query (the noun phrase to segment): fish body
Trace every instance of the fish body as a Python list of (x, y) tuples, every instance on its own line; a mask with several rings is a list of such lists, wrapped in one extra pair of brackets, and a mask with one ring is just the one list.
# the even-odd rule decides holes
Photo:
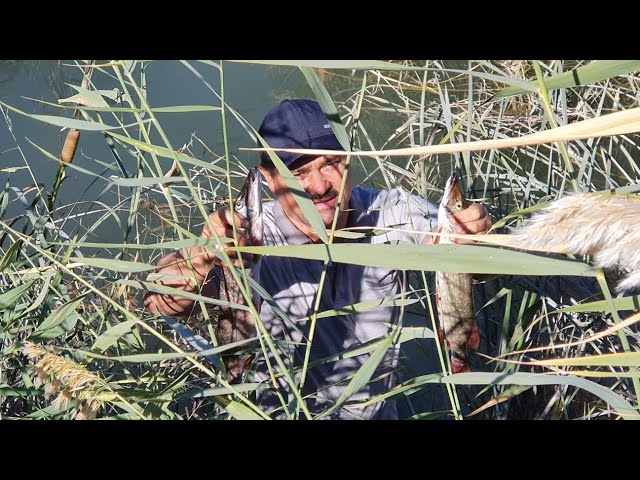
[[(441, 340), (446, 339), (451, 355), (451, 367), (452, 373), (457, 373), (470, 371), (467, 353), (467, 345), (474, 349), (478, 348), (480, 337), (474, 310), (472, 290), (473, 282), (472, 274), (466, 273), (440, 272), (436, 271), (436, 300), (441, 328), (440, 335)], [(444, 194), (439, 208), (438, 217), (439, 231), (446, 233), (453, 233), (452, 218), (453, 214), (468, 207), (469, 203), (464, 196), (456, 174), (452, 174), (446, 184)], [(442, 244), (453, 243), (451, 239), (443, 236), (438, 238), (437, 242)]]
[[(234, 204), (234, 209), (248, 220), (250, 224), (246, 229), (238, 229), (239, 234), (251, 239), (256, 244), (261, 244), (263, 228), (262, 195), (262, 175), (257, 167), (249, 171), (243, 187)], [(220, 307), (218, 315), (218, 324), (215, 331), (218, 345), (224, 345), (255, 337), (256, 331), (254, 319), (249, 311), (225, 307)], [(222, 354), (228, 383), (239, 383), (244, 373), (250, 365), (254, 356), (237, 353), (252, 346), (246, 344), (226, 351)], [(217, 271), (219, 282), (219, 299), (238, 304), (247, 305), (245, 300), (229, 269), (234, 267), (223, 266)], [(259, 263), (251, 262), (245, 272), (259, 282)], [(252, 301), (259, 312), (260, 298), (256, 292), (252, 290)]]

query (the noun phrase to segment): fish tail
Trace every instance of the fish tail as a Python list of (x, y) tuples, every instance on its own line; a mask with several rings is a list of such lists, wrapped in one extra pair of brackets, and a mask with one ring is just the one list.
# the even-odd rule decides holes
[(244, 367), (247, 360), (244, 356), (240, 355), (232, 355), (224, 356), (223, 354), (223, 361), (225, 365), (226, 374), (226, 378), (228, 383), (233, 384), (241, 383), (243, 375), (246, 371)]
[(451, 364), (451, 368), (452, 374), (468, 372), (472, 371), (471, 370), (470, 366), (468, 361), (464, 361), (454, 360), (452, 358)]
[[(438, 336), (440, 343), (444, 348), (445, 344), (450, 349), (450, 355), (451, 369), (452, 373), (470, 372), (471, 368), (467, 358), (459, 352), (452, 349), (449, 342), (447, 340), (443, 329), (442, 328), (438, 330)], [(471, 335), (467, 342), (468, 345), (474, 350), (478, 349), (480, 341), (480, 335), (478, 326), (476, 321), (473, 327)]]
[(244, 376), (249, 370), (256, 356), (255, 354), (244, 354), (240, 353), (238, 354), (231, 354), (227, 355), (223, 354), (223, 360), (225, 367), (227, 383), (234, 384), (241, 383)]

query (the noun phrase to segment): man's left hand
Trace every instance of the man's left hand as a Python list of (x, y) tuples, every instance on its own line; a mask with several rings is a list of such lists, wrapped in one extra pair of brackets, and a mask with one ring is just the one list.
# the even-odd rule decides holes
[[(492, 228), (492, 223), (488, 211), (485, 206), (477, 203), (472, 203), (469, 207), (454, 214), (453, 215), (453, 233), (458, 234), (485, 234)], [(459, 244), (468, 244), (475, 242), (472, 240), (453, 238), (452, 241)]]

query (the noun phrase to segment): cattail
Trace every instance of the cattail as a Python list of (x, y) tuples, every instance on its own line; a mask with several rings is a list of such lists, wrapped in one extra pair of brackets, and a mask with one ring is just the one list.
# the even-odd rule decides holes
[(78, 144), (80, 135), (80, 131), (76, 129), (70, 129), (66, 137), (62, 150), (61, 155), (61, 159), (65, 164), (72, 163)]
[(531, 217), (524, 228), (511, 237), (509, 244), (515, 247), (592, 256), (595, 265), (600, 268), (625, 272), (625, 277), (617, 284), (617, 290), (621, 292), (640, 287), (640, 197), (636, 195), (614, 195), (598, 193), (590, 194), (570, 194), (556, 201)]
[(91, 419), (96, 417), (97, 413), (103, 406), (104, 401), (100, 400), (100, 395), (105, 392), (104, 382), (97, 376), (89, 372), (82, 366), (72, 361), (57, 355), (32, 342), (26, 341), (22, 352), (33, 362), (32, 370), (35, 375), (34, 384), (38, 386), (44, 386), (45, 396), (49, 398), (54, 398), (51, 405), (59, 409), (63, 409), (75, 402), (71, 415), (71, 419)]

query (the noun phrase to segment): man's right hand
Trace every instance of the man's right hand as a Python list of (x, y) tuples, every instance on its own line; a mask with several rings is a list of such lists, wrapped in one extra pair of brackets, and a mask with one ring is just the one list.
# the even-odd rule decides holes
[[(160, 259), (157, 264), (157, 271), (149, 276), (149, 280), (155, 283), (191, 293), (196, 290), (191, 272), (182, 253), (174, 252)], [(144, 295), (144, 306), (152, 313), (163, 313), (170, 316), (182, 316), (190, 314), (194, 301), (181, 296), (165, 294), (150, 291), (146, 291)], [(193, 275), (199, 286), (203, 284), (208, 272), (207, 268), (202, 266), (202, 258), (192, 257)]]
[[(233, 238), (233, 231), (231, 210), (227, 208), (222, 208), (209, 215), (209, 219), (219, 237)], [(259, 244), (250, 238), (244, 236), (240, 233), (249, 227), (248, 221), (240, 214), (235, 211), (235, 224), (239, 239), (238, 246), (253, 246)], [(236, 267), (240, 266), (237, 252), (231, 249), (235, 246), (233, 242), (223, 243), (224, 250), (232, 262)], [(216, 265), (224, 265), (224, 262), (212, 252), (205, 253), (205, 259)], [(243, 254), (242, 257), (245, 268), (248, 267), (250, 261), (257, 261), (252, 254)], [(205, 224), (201, 237), (216, 237), (210, 232), (208, 224)]]
[[(152, 282), (192, 293), (196, 290), (191, 273), (182, 251), (172, 253), (160, 259), (157, 264), (158, 268), (151, 278)], [(183, 297), (147, 291), (144, 296), (144, 306), (152, 313), (162, 312), (170, 316), (182, 316), (191, 314), (194, 301)], [(208, 247), (197, 246), (189, 248), (188, 253), (193, 269), (193, 276), (201, 288), (213, 265), (224, 265), (223, 261)], [(233, 228), (230, 222), (232, 218), (231, 210), (227, 208), (222, 208), (209, 215), (209, 219), (218, 237), (233, 238)], [(223, 243), (223, 249), (235, 266), (239, 266), (239, 261), (237, 253), (229, 248), (234, 246), (233, 242)], [(218, 294), (214, 282), (207, 282), (201, 291), (204, 296), (217, 298)], [(243, 215), (236, 213), (235, 218), (236, 229), (240, 230), (246, 228)], [(239, 246), (245, 246), (256, 245), (251, 239), (239, 235)], [(207, 238), (216, 238), (206, 223), (200, 237)], [(252, 258), (251, 254), (242, 254), (245, 267)]]

